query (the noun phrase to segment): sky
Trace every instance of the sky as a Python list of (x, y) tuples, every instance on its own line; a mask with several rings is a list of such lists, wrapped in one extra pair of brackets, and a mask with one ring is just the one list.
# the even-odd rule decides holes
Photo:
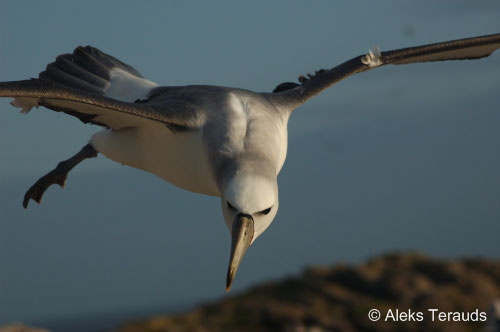
[[(250, 248), (241, 265), (229, 296), (263, 281), (280, 279), (313, 264), (355, 263), (388, 251), (416, 250), (441, 257), (482, 256), (500, 258), (500, 93), (500, 51), (486, 59), (383, 67), (345, 80), (300, 107), (290, 118), (288, 158), (279, 176), (280, 209), (274, 223)], [(149, 174), (111, 162), (102, 156), (82, 163), (70, 173), (65, 189), (49, 188), (41, 205), (31, 203), (27, 211), (20, 206), (25, 190), (58, 163), (76, 153), (100, 127), (81, 124), (77, 119), (41, 108), (23, 116), (3, 98), (0, 105), (0, 324), (17, 320), (29, 322), (162, 307), (177, 308), (224, 297), (230, 238), (216, 198), (185, 192)], [(77, 45), (92, 45), (135, 67), (145, 77), (161, 85), (212, 84), (270, 92), (276, 85), (317, 69), (333, 67), (376, 46), (386, 50), (500, 32), (500, 4), (496, 1), (275, 1), (167, 1), (47, 2), (6, 0), (0, 12), (0, 81), (33, 78), (60, 54), (71, 52)]]

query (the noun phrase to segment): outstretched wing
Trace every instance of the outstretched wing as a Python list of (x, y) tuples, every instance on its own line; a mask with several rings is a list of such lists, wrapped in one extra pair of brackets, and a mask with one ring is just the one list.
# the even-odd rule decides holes
[(200, 127), (204, 120), (203, 113), (197, 108), (190, 108), (185, 104), (177, 106), (176, 101), (151, 104), (147, 103), (133, 103), (125, 102), (82, 90), (69, 87), (49, 81), (37, 79), (18, 81), (0, 82), (0, 97), (11, 97), (15, 98), (12, 104), (23, 109), (23, 112), (28, 112), (33, 106), (43, 106), (56, 111), (61, 111), (77, 117), (85, 123), (91, 123), (115, 129), (138, 126), (149, 126), (153, 123), (163, 124), (172, 129), (192, 129)]
[(313, 75), (298, 77), (301, 84), (288, 82), (278, 85), (274, 91), (278, 102), (291, 105), (295, 108), (332, 85), (350, 76), (361, 72), (388, 64), (407, 64), (421, 62), (451, 60), (477, 59), (488, 56), (497, 49), (500, 48), (500, 34), (489, 35), (432, 44), (395, 50), (382, 52), (378, 50), (372, 51), (368, 54), (359, 56), (331, 69), (318, 71)]

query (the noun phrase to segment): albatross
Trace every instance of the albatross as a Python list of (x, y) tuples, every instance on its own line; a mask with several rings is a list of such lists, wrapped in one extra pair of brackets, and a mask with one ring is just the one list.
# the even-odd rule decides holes
[(238, 268), (247, 249), (269, 226), (275, 217), (279, 206), (277, 177), (284, 163), (287, 152), (287, 123), (292, 112), (309, 99), (349, 76), (389, 64), (397, 65), (431, 61), (477, 59), (488, 56), (500, 47), (500, 34), (488, 35), (381, 52), (378, 48), (351, 59), (335, 67), (299, 77), (298, 82), (282, 82), (271, 92), (255, 92), (243, 89), (209, 85), (161, 86), (143, 77), (137, 70), (114, 57), (90, 46), (76, 48), (73, 53), (60, 55), (41, 72), (38, 78), (0, 83), (0, 97), (13, 97), (12, 105), (27, 113), (34, 107), (40, 106), (76, 117), (83, 122), (105, 127), (93, 135), (85, 146), (72, 157), (59, 163), (56, 168), (39, 179), (24, 195), (23, 205), (26, 209), (30, 200), (40, 203), (47, 188), (53, 184), (64, 186), (68, 173), (83, 160), (95, 157), (100, 153), (113, 161), (152, 173), (174, 185), (192, 192), (220, 197), (222, 213), (231, 235), (231, 249), (225, 289), (229, 291)]

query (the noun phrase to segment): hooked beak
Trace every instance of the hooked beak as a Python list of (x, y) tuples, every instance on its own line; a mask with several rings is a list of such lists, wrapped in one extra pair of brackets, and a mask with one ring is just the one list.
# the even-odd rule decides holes
[(236, 272), (244, 255), (251, 244), (254, 234), (254, 219), (249, 215), (240, 213), (234, 219), (232, 227), (232, 237), (231, 252), (227, 276), (226, 286), (226, 290), (229, 291)]

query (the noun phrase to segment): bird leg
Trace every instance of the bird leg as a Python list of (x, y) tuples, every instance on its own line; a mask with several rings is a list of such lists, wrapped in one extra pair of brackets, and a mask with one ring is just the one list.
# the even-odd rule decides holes
[(75, 155), (68, 159), (59, 163), (56, 168), (42, 177), (33, 185), (30, 188), (25, 194), (22, 207), (27, 208), (30, 199), (34, 199), (37, 203), (41, 203), (42, 197), (44, 193), (50, 185), (57, 184), (64, 187), (68, 173), (79, 163), (86, 159), (96, 157), (98, 153), (91, 144), (87, 144)]

